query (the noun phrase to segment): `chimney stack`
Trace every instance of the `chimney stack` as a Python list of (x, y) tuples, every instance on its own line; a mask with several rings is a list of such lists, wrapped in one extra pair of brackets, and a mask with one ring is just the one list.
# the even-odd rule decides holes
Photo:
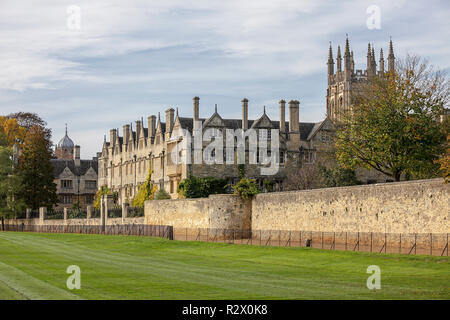
[(299, 132), (299, 101), (295, 100), (291, 100), (290, 102), (289, 100), (289, 112), (290, 116), (289, 121), (289, 131), (291, 132), (295, 132), (295, 133)]
[(248, 99), (244, 98), (241, 102), (242, 102), (242, 130), (245, 131), (248, 129)]
[(74, 162), (76, 167), (79, 167), (80, 165), (80, 147), (79, 145), (75, 145), (74, 148)]
[(174, 122), (174, 114), (175, 110), (172, 108), (170, 108), (166, 110), (166, 133), (171, 133), (173, 128)]
[(110, 146), (111, 148), (114, 144), (116, 139), (116, 133), (117, 135), (116, 129), (111, 129), (110, 132)]
[(193, 123), (193, 128), (195, 131), (196, 127), (196, 121), (199, 121), (199, 102), (200, 98), (196, 96), (196, 97), (193, 98)]
[[(136, 141), (138, 141), (140, 137), (141, 127), (141, 121), (139, 120), (137, 121), (136, 122)], [(136, 143), (137, 145), (137, 142)]]
[(156, 116), (154, 115), (152, 115), (148, 117), (148, 134), (149, 138), (153, 138), (155, 136), (156, 126)]
[(280, 125), (279, 123), (280, 129), (280, 133), (284, 133), (286, 132), (285, 119), (285, 104), (286, 104), (285, 100), (281, 100), (279, 101), (280, 107)]
[(127, 144), (129, 139), (129, 135), (130, 125), (129, 126), (128, 124), (123, 126), (123, 144), (125, 145)]

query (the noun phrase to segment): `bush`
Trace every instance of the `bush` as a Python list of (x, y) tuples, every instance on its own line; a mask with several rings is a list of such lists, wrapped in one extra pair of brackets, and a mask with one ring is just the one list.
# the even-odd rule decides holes
[(261, 191), (255, 179), (252, 179), (242, 178), (237, 184), (233, 186), (234, 194), (238, 194), (241, 198), (245, 200), (261, 192)]
[(192, 176), (187, 178), (180, 182), (178, 186), (177, 191), (182, 197), (189, 198), (202, 198), (207, 197), (212, 194), (221, 194), (226, 193), (227, 182), (223, 179), (219, 179), (212, 177), (199, 178)]
[(153, 199), (156, 200), (160, 200), (171, 199), (171, 197), (169, 193), (162, 189), (160, 189), (154, 194)]

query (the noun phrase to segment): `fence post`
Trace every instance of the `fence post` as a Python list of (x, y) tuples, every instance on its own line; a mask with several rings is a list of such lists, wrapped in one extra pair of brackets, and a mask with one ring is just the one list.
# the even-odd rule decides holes
[(324, 233), (322, 230), (321, 235), (321, 247), (323, 250), (324, 246)]
[(415, 241), (414, 246), (415, 254), (417, 254), (417, 235), (415, 232)]
[(124, 224), (124, 222), (128, 215), (128, 203), (122, 203), (122, 224)]
[(104, 195), (102, 195), (100, 199), (100, 219), (101, 231), (105, 232), (105, 206)]
[(86, 218), (89, 219), (91, 219), (92, 215), (92, 206), (88, 205), (86, 209), (87, 214)]
[(302, 242), (302, 232), (300, 229), (299, 234), (299, 247), (302, 247), (301, 242), (302, 244), (301, 240)]
[(39, 210), (39, 216), (40, 224), (43, 225), (44, 223), (45, 218), (46, 220), (47, 211), (47, 207), (40, 207)]
[(345, 250), (347, 250), (347, 244), (348, 236), (348, 232), (346, 232), (345, 237)]
[(370, 247), (370, 252), (374, 251), (373, 250), (373, 232), (371, 232)]
[(26, 219), (30, 219), (31, 217), (31, 208), (26, 208)]
[(432, 255), (432, 233), (430, 233), (430, 255)]
[(399, 245), (399, 252), (401, 255), (402, 243), (402, 235), (400, 232)]

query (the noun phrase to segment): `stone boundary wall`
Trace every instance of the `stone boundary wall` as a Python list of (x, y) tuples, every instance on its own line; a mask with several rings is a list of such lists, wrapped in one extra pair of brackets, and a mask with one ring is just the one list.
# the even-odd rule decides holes
[(187, 228), (191, 229), (202, 228), (237, 229), (251, 229), (251, 200), (243, 201), (239, 196), (233, 195), (212, 195), (207, 198), (191, 199), (151, 200), (145, 202), (145, 224), (170, 225), (174, 227), (174, 230), (182, 228)]
[(403, 233), (450, 233), (450, 213), (449, 209), (450, 185), (443, 183), (442, 179), (433, 179), (347, 187), (329, 188), (299, 191), (259, 194), (255, 196), (252, 202), (252, 230), (296, 230), (334, 232), (370, 232)]

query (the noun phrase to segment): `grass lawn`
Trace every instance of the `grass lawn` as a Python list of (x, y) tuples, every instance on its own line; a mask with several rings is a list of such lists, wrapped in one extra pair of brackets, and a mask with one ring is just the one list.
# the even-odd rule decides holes
[[(414, 256), (355, 252), (333, 251), (303, 248), (265, 247), (198, 242), (172, 241), (150, 237), (66, 234), (49, 234), (10, 232), (0, 232), (0, 299), (450, 299), (450, 259), (446, 257)], [(381, 269), (381, 290), (369, 291), (365, 284), (368, 277), (366, 270), (369, 265), (378, 265)], [(81, 290), (68, 290), (66, 286), (68, 265), (78, 265), (81, 269)]]

